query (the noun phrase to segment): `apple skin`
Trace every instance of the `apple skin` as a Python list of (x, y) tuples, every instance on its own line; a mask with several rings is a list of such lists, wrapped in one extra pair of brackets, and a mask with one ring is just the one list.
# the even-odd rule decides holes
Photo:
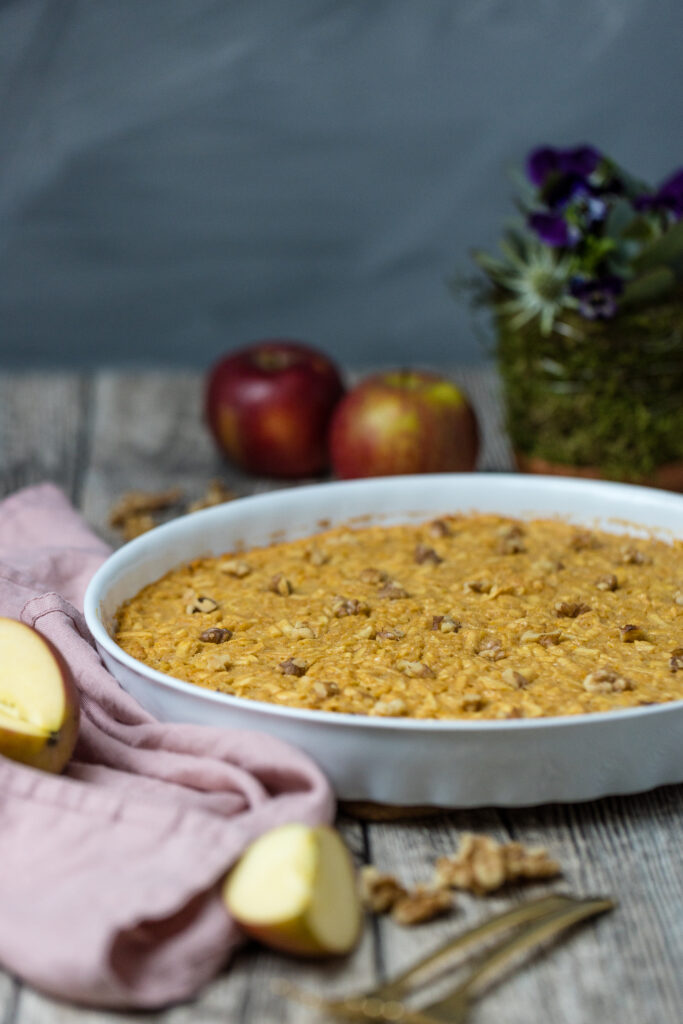
[[(41, 696), (40, 687), (53, 687), (57, 694), (55, 719), (42, 727), (25, 720), (14, 722), (10, 716), (0, 712), (0, 755), (38, 769), (57, 774), (62, 772), (72, 756), (78, 737), (80, 714), (79, 696), (70, 669), (59, 652), (48, 639), (32, 627), (13, 619), (0, 618), (0, 656), (3, 661), (0, 683), (0, 710), (4, 699), (26, 689), (27, 671), (31, 673), (37, 651), (46, 675), (40, 681), (34, 700), (38, 709)], [(26, 651), (26, 662), (22, 663), (23, 651)]]
[(339, 478), (349, 478), (433, 472), (469, 472), (475, 468), (479, 449), (479, 429), (474, 411), (466, 395), (454, 382), (438, 374), (419, 370), (390, 370), (373, 375), (363, 380), (344, 397), (333, 414), (329, 437), (332, 467)]
[(209, 371), (205, 401), (206, 417), (210, 429), (222, 453), (247, 472), (267, 476), (289, 478), (316, 475), (325, 470), (330, 462), (326, 442), (331, 413), (344, 393), (344, 386), (339, 371), (329, 357), (313, 348), (296, 341), (275, 339), (260, 342), (225, 356)]

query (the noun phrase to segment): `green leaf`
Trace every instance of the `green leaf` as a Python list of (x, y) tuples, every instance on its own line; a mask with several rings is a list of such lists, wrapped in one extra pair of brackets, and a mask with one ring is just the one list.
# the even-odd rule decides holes
[(509, 272), (509, 267), (499, 259), (496, 259), (483, 250), (474, 250), (472, 253), (472, 258), (483, 270), (494, 278), (498, 276)]
[(653, 269), (630, 281), (625, 287), (619, 301), (620, 308), (628, 308), (659, 300), (672, 291), (676, 283), (676, 276), (669, 267), (661, 266)]
[(627, 200), (620, 197), (612, 201), (606, 217), (605, 226), (606, 234), (610, 237), (615, 239), (621, 237), (634, 221), (634, 211), (632, 206)]
[(683, 220), (676, 223), (667, 231), (651, 244), (644, 248), (641, 253), (634, 261), (634, 269), (638, 272), (648, 271), (662, 265), (669, 267), (677, 274), (683, 274)]

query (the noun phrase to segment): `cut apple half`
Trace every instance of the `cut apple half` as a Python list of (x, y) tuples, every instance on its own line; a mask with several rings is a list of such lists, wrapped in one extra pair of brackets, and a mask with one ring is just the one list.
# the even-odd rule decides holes
[(0, 754), (40, 769), (56, 773), (61, 772), (72, 755), (78, 734), (79, 712), (78, 695), (68, 667), (58, 652), (44, 636), (28, 625), (9, 618), (0, 618)]
[(252, 843), (228, 877), (224, 889), (225, 902), (232, 916), (249, 935), (270, 946), (286, 952), (313, 956), (343, 954), (351, 951), (358, 938), (361, 921), (361, 911), (354, 869), (348, 849), (337, 832), (328, 826), (313, 827), (295, 823), (274, 828)]

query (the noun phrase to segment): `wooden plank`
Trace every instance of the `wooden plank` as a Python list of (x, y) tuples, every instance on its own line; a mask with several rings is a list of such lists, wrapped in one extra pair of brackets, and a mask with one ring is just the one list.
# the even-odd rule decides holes
[[(452, 917), (413, 929), (403, 929), (387, 920), (368, 923), (361, 944), (350, 959), (317, 966), (253, 948), (246, 951), (192, 1003), (143, 1017), (166, 1024), (183, 1024), (192, 1020), (229, 1020), (244, 1024), (273, 1020), (303, 1024), (321, 1019), (315, 1010), (287, 1002), (271, 986), (282, 977), (304, 989), (328, 996), (348, 994), (375, 982), (378, 967), (389, 975), (447, 937), (495, 910), (552, 888), (582, 892), (608, 892), (619, 900), (619, 909), (598, 923), (584, 927), (487, 994), (472, 1019), (510, 1024), (536, 1019), (540, 1006), (560, 1024), (582, 1020), (613, 1019), (617, 1008), (623, 1024), (653, 1024), (677, 1020), (683, 994), (679, 965), (683, 959), (683, 882), (680, 815), (683, 787), (672, 787), (641, 796), (618, 798), (580, 806), (497, 811), (489, 809), (435, 815), (431, 818), (385, 824), (362, 824), (346, 818), (339, 822), (358, 864), (368, 860), (412, 883), (428, 878), (436, 856), (452, 851), (463, 830), (547, 845), (565, 867), (565, 877), (554, 884), (513, 890), (482, 900), (462, 894)], [(111, 503), (126, 489), (157, 490), (180, 484), (193, 499), (214, 476), (242, 493), (269, 489), (274, 482), (243, 477), (220, 459), (202, 422), (200, 376), (196, 374), (105, 374), (93, 381), (74, 375), (14, 375), (0, 380), (0, 443), (3, 491), (50, 477), (64, 487), (102, 534), (119, 541), (106, 524)], [(111, 1024), (142, 1015), (104, 1013), (58, 1004), (24, 987), (15, 1007), (18, 985), (0, 973), (0, 1024)], [(500, 423), (496, 378), (489, 370), (458, 371), (457, 377), (472, 397), (483, 429), (482, 469), (509, 469), (510, 455)]]
[(15, 1024), (17, 1007), (21, 986), (19, 982), (0, 970), (0, 1024)]
[[(82, 502), (86, 517), (109, 542), (120, 543), (120, 537), (108, 525), (109, 512), (114, 501), (128, 490), (159, 490), (181, 485), (190, 499), (201, 496), (211, 478), (218, 478), (240, 495), (260, 492), (278, 487), (291, 486), (292, 482), (258, 478), (244, 474), (220, 457), (203, 420), (203, 377), (197, 373), (154, 373), (144, 374), (102, 373), (96, 379), (90, 405), (90, 469), (83, 489)], [(489, 369), (470, 369), (458, 375), (474, 402), (482, 429), (481, 468), (497, 470), (511, 468), (511, 457), (501, 428), (496, 378)]]
[(0, 493), (7, 494), (27, 485), (50, 480), (61, 486), (72, 499), (78, 499), (78, 493), (87, 457), (88, 422), (92, 389), (89, 378), (76, 374), (41, 374), (5, 373), (0, 378)]
[[(369, 986), (375, 979), (372, 929), (367, 928), (360, 944), (350, 957), (320, 962), (292, 958), (251, 945), (236, 956), (231, 964), (194, 1001), (162, 1011), (146, 1013), (143, 1020), (160, 1024), (192, 1024), (196, 1021), (230, 1021), (236, 1024), (261, 1024), (265, 1021), (277, 1021), (283, 1024), (306, 1024), (320, 1019), (315, 1010), (284, 998), (277, 986), (279, 982), (286, 981), (306, 992), (330, 997)], [(58, 1003), (25, 986), (21, 993), (15, 1020), (10, 1024), (117, 1024), (124, 1020), (141, 1020), (141, 1015), (109, 1012)], [(363, 826), (346, 819), (338, 824), (357, 861), (362, 861), (364, 850)], [(7, 1005), (0, 991), (0, 1007)]]
[(477, 367), (457, 369), (455, 377), (471, 399), (479, 424), (481, 445), (477, 468), (482, 471), (510, 471), (515, 467), (511, 449), (503, 425), (503, 415), (500, 384), (497, 374), (490, 367)]
[(369, 826), (370, 855), (378, 867), (412, 883), (428, 879), (436, 856), (454, 849), (461, 830), (482, 831), (497, 838), (512, 837), (531, 845), (546, 845), (565, 868), (562, 879), (552, 883), (519, 887), (482, 899), (463, 894), (457, 896), (457, 910), (447, 918), (412, 929), (402, 928), (385, 919), (378, 926), (385, 969), (390, 975), (448, 937), (516, 901), (551, 891), (611, 895), (620, 907), (597, 923), (586, 925), (533, 962), (533, 967), (511, 976), (484, 997), (476, 1020), (527, 1024), (531, 1007), (551, 1007), (556, 1024), (571, 1024), (578, 1020), (612, 1020), (617, 1006), (623, 1024), (647, 1024), (676, 1019), (683, 1002), (683, 988), (680, 964), (683, 960), (683, 856), (681, 852), (683, 787), (670, 787), (644, 795), (616, 798), (589, 804), (499, 811), (456, 812), (425, 822)]
[[(201, 419), (201, 380), (197, 375), (177, 374), (130, 375), (106, 373), (98, 376), (93, 386), (89, 467), (82, 484), (82, 505), (87, 518), (101, 534), (117, 544), (120, 538), (108, 527), (108, 513), (114, 501), (125, 491), (135, 489), (154, 491), (181, 485), (190, 499), (202, 494), (211, 478), (218, 477), (241, 493), (270, 488), (273, 482), (244, 477), (221, 460)], [(317, 966), (257, 950), (238, 956), (227, 972), (210, 985), (196, 1003), (149, 1015), (146, 1019), (183, 1024), (198, 1017), (235, 1020), (249, 1024), (268, 1019), (304, 1021), (309, 1010), (283, 1000), (270, 984), (284, 977), (310, 992), (323, 986), (331, 991), (350, 982), (360, 989), (374, 980), (374, 954), (370, 932), (349, 960)], [(55, 1021), (65, 1024), (113, 1024), (121, 1015), (59, 1005), (27, 988), (20, 1001), (16, 1024), (40, 1024)], [(365, 845), (363, 825), (347, 820), (341, 828), (358, 862), (363, 860)]]
[(106, 373), (98, 376), (95, 384), (91, 433), (90, 469), (83, 490), (82, 506), (87, 519), (110, 543), (120, 543), (120, 536), (108, 526), (109, 513), (113, 503), (124, 493), (131, 490), (157, 491), (180, 486), (190, 500), (201, 496), (211, 478), (218, 477), (231, 486), (237, 484), (238, 474), (232, 472), (218, 455), (202, 420), (200, 379), (195, 374), (122, 374)]

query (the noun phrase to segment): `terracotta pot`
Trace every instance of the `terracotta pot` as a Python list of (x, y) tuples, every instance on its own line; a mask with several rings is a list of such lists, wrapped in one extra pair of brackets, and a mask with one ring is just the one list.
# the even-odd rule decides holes
[[(528, 473), (592, 479), (610, 479), (603, 474), (598, 467), (584, 466), (575, 466), (547, 461), (539, 457), (527, 456), (515, 450), (514, 455), (516, 467), (521, 472)], [(657, 468), (651, 476), (636, 480), (622, 481), (631, 483), (679, 492), (683, 492), (683, 460), (665, 464)]]

